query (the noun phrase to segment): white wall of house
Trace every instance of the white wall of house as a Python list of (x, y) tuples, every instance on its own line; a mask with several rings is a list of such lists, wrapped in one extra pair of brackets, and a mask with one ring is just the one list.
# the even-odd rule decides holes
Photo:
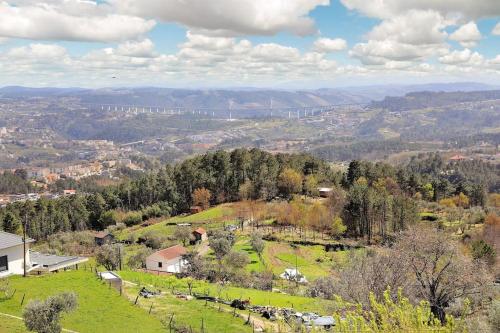
[(166, 272), (171, 273), (181, 273), (186, 264), (184, 260), (180, 257), (168, 260), (157, 254), (153, 253), (153, 254), (146, 258), (146, 269), (154, 271)]
[[(23, 255), (23, 244), (3, 249), (0, 249), (0, 257), (7, 256), (8, 266), (8, 270), (0, 272), (0, 277), (8, 276), (9, 275), (14, 274), (18, 275), (23, 274), (24, 270), (23, 269), (24, 256)], [(26, 260), (28, 264), (28, 270), (30, 266), (29, 246), (29, 242), (26, 246)]]

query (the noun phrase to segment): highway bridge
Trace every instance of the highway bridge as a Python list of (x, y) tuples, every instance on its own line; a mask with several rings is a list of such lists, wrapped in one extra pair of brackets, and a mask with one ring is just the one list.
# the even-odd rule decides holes
[(351, 109), (363, 109), (367, 104), (338, 104), (314, 106), (284, 107), (286, 108), (264, 107), (228, 108), (206, 108), (184, 107), (172, 107), (144, 105), (97, 104), (83, 104), (82, 106), (89, 111), (100, 112), (120, 112), (136, 114), (143, 114), (147, 113), (165, 115), (192, 115), (198, 117), (233, 120), (238, 119), (259, 118), (276, 117), (280, 118), (297, 119), (316, 117), (342, 110)]

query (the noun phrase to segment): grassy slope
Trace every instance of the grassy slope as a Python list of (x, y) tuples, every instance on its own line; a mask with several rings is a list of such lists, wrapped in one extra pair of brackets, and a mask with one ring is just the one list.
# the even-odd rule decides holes
[[(174, 315), (173, 321), (176, 328), (183, 327), (187, 328), (191, 326), (194, 331), (199, 331), (203, 320), (204, 331), (216, 333), (245, 332), (252, 332), (251, 327), (244, 325), (245, 321), (239, 317), (233, 317), (231, 313), (225, 312), (219, 312), (212, 303), (205, 305), (205, 302), (196, 300), (186, 300), (180, 299), (167, 292), (160, 297), (156, 297), (148, 299), (140, 298), (138, 304), (148, 310), (153, 304), (152, 314), (164, 319), (169, 319)], [(140, 288), (138, 285), (133, 287), (127, 287), (126, 291), (131, 301), (135, 301), (135, 298)]]
[[(229, 299), (250, 299), (251, 303), (255, 305), (269, 305), (281, 307), (293, 307), (298, 310), (303, 311), (312, 311), (322, 313), (326, 313), (333, 309), (337, 309), (339, 305), (335, 302), (321, 299), (298, 296), (294, 296), (286, 294), (236, 287), (227, 286), (220, 290), (218, 285), (196, 280), (193, 285), (193, 291), (200, 293), (208, 293), (213, 296), (219, 295), (224, 298)], [(176, 278), (172, 276), (158, 276), (141, 272), (127, 271), (123, 271), (119, 273), (123, 279), (143, 285), (150, 285), (162, 289), (169, 289), (173, 288), (187, 293), (188, 289), (185, 280)]]
[(159, 223), (145, 227), (133, 227), (125, 229), (117, 234), (119, 239), (126, 239), (131, 234), (135, 234), (137, 237), (151, 231), (160, 233), (166, 236), (173, 234), (177, 223), (189, 223), (202, 226), (207, 229), (213, 227), (220, 226), (222, 220), (232, 214), (232, 210), (230, 205), (220, 205), (206, 210), (199, 213), (190, 215), (173, 217)]
[(0, 316), (0, 333), (21, 333), (28, 332), (24, 325), (22, 320)]
[(83, 271), (72, 271), (40, 276), (31, 276), (26, 279), (19, 277), (10, 278), (11, 287), (17, 290), (13, 298), (9, 300), (0, 300), (0, 312), (21, 316), (22, 310), (20, 304), (24, 293), (26, 293), (25, 305), (30, 299), (43, 299), (58, 292), (73, 291), (78, 295), (79, 306), (75, 312), (64, 316), (62, 323), (63, 327), (80, 332), (162, 332), (162, 325), (158, 319), (149, 315), (141, 309), (132, 305), (125, 298), (120, 296), (114, 289), (110, 289), (101, 283), (92, 273)]

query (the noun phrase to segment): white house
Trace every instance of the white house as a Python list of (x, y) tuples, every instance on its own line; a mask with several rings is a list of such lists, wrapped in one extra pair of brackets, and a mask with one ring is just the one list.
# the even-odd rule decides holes
[(290, 281), (294, 281), (300, 283), (307, 283), (307, 280), (305, 276), (300, 273), (297, 269), (293, 268), (287, 268), (289, 269), (285, 269), (285, 271), (279, 276), (283, 279), (289, 280)]
[[(0, 278), (13, 274), (23, 274), (24, 270), (23, 239), (21, 236), (0, 231)], [(27, 272), (31, 267), (30, 254), (29, 249), (30, 243), (34, 242), (34, 240), (29, 238), (26, 241), (26, 262)]]
[(173, 273), (179, 273), (183, 270), (187, 263), (183, 260), (182, 256), (186, 254), (187, 250), (183, 246), (179, 245), (176, 245), (171, 247), (158, 251), (152, 254), (146, 258), (146, 269), (151, 271), (155, 271)]

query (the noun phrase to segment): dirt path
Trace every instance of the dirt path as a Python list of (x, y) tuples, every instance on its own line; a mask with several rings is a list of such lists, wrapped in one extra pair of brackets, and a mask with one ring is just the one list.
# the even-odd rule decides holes
[[(4, 313), (1, 313), (0, 311), (0, 316), (3, 316), (19, 320), (23, 320), (23, 318), (16, 316)], [(78, 333), (78, 332), (67, 329), (62, 328), (62, 331), (70, 333)]]
[(199, 256), (203, 256), (207, 254), (209, 251), (210, 250), (209, 243), (208, 241), (204, 241), (196, 249)]

